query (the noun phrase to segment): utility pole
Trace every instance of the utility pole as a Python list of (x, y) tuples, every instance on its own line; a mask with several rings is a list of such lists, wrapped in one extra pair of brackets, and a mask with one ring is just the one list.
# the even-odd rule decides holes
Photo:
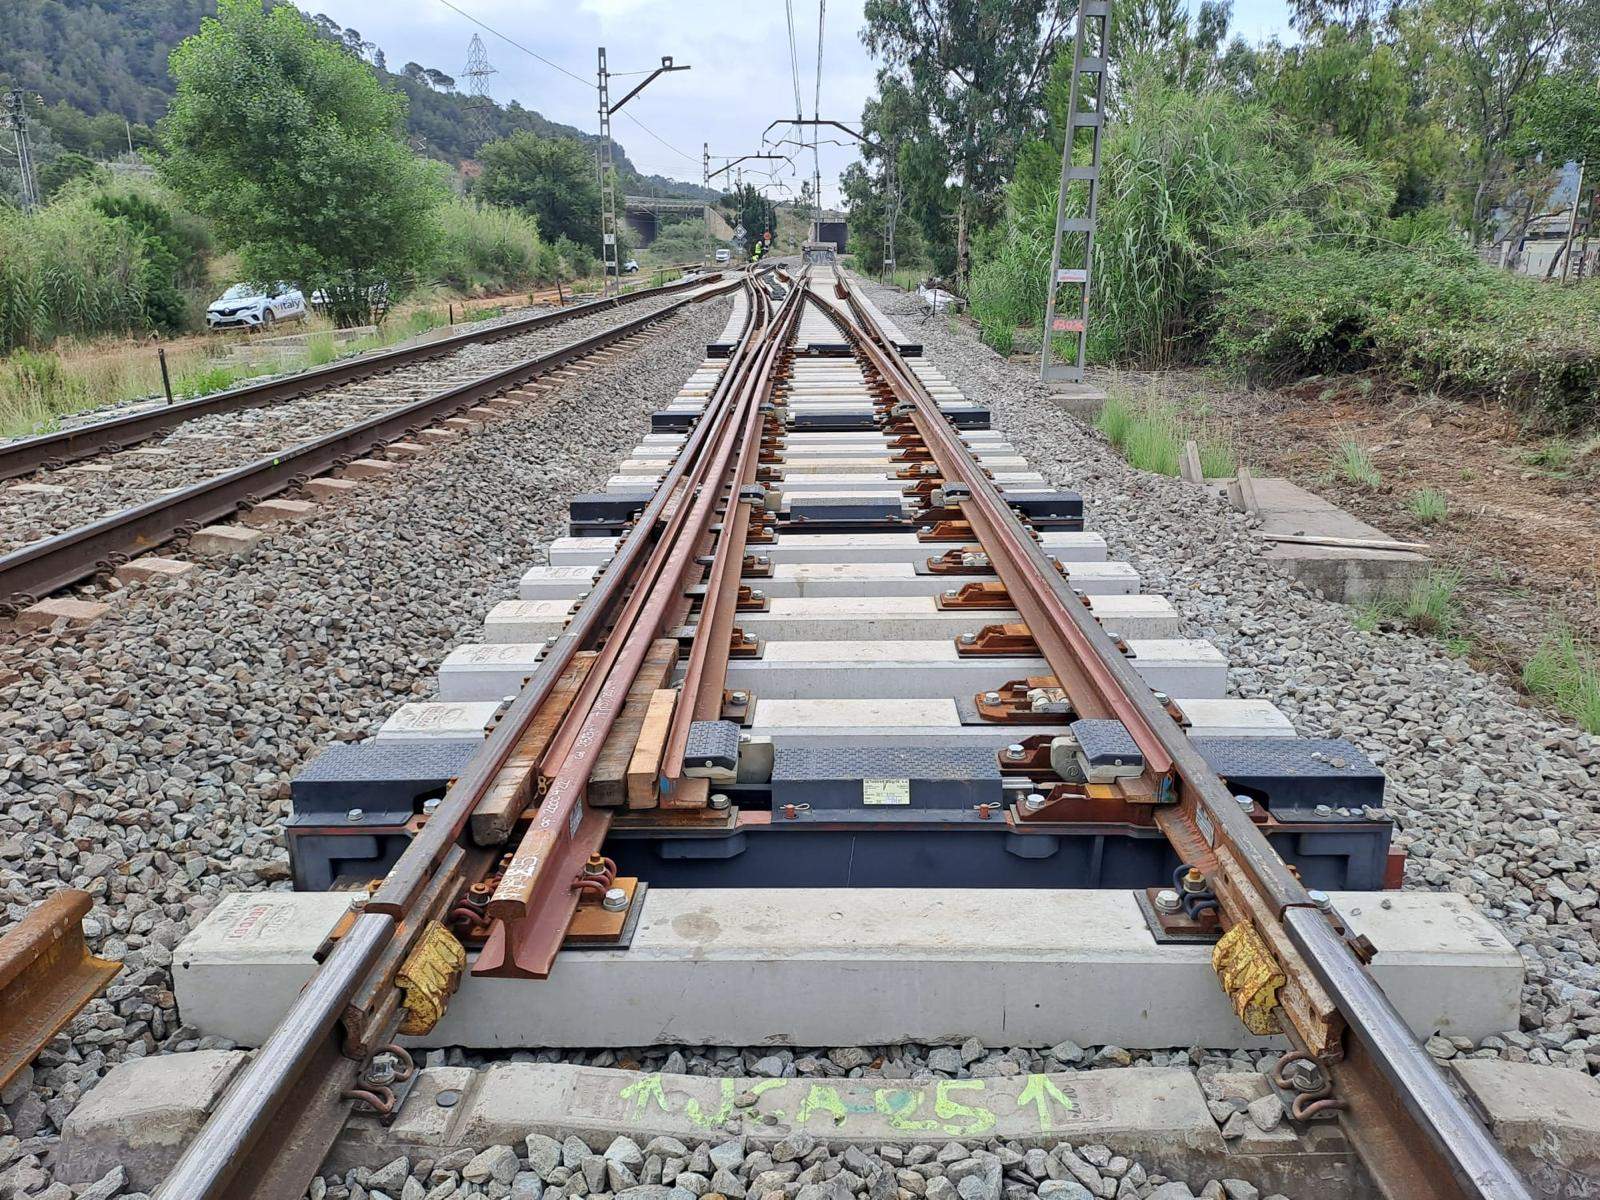
[(469, 43), (468, 59), (462, 74), (467, 80), (468, 103), (467, 108), (469, 138), (474, 149), (488, 139), (491, 131), (490, 118), (494, 105), (488, 86), (488, 77), (496, 72), (488, 60), (485, 46), (480, 36), (475, 32)]
[(40, 200), (28, 134), (26, 111), (26, 96), (21, 88), (13, 88), (6, 95), (6, 125), (13, 131), (15, 150), (18, 162), (22, 209), (31, 212), (39, 206)]
[(603, 294), (608, 297), (620, 289), (620, 268), (618, 238), (618, 226), (611, 131), (611, 117), (658, 76), (665, 73), (691, 69), (686, 65), (675, 67), (672, 56), (661, 56), (661, 65), (613, 105), (609, 100), (609, 73), (605, 46), (598, 49), (598, 99), (600, 144), (596, 154), (600, 196), (600, 227), (602, 248)]
[(897, 145), (892, 142), (886, 154), (885, 182), (886, 206), (883, 271), (881, 277), (892, 279), (896, 266), (895, 238), (900, 198), (897, 173)]
[[(703, 261), (709, 265), (711, 259), (711, 202), (707, 199), (703, 210), (704, 240)], [(710, 166), (709, 143), (703, 143), (702, 166), (702, 187), (709, 192), (710, 186)]]
[[(1042, 381), (1063, 380), (1082, 383), (1085, 372), (1090, 291), (1098, 201), (1104, 114), (1103, 101), (1109, 49), (1108, 33), (1111, 0), (1082, 0), (1078, 8), (1070, 92), (1041, 352), (1040, 377)], [(1072, 362), (1054, 362), (1053, 346), (1056, 334), (1075, 335), (1076, 355)], [(1083, 216), (1066, 216), (1070, 190), (1073, 183), (1085, 185)], [(1074, 161), (1079, 129), (1089, 129), (1089, 164), (1077, 165)], [(1058, 298), (1063, 287), (1078, 289), (1063, 302), (1075, 316), (1057, 316)], [(1071, 265), (1063, 266), (1064, 257)]]

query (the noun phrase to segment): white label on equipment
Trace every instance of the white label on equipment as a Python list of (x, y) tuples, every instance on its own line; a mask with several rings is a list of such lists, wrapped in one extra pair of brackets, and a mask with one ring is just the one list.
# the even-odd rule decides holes
[(1207, 845), (1214, 845), (1214, 825), (1208, 814), (1202, 810), (1196, 810), (1196, 824)]
[(905, 806), (910, 804), (910, 782), (908, 778), (863, 778), (862, 783), (863, 804), (870, 806)]

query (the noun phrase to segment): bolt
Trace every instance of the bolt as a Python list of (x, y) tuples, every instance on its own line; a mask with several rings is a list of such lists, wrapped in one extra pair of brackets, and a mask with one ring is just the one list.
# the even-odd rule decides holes
[(1181, 907), (1181, 899), (1178, 893), (1172, 889), (1162, 889), (1157, 893), (1154, 903), (1159, 912), (1170, 914), (1178, 912)]
[(1305, 1092), (1319, 1088), (1322, 1084), (1320, 1068), (1314, 1063), (1303, 1060), (1297, 1060), (1284, 1071), (1284, 1078), (1296, 1091)]
[(368, 904), (368, 897), (364, 895), (359, 895), (352, 898), (350, 905), (351, 910), (358, 912), (364, 911)]
[(761, 601), (764, 597), (764, 591), (760, 589), (753, 589), (750, 594), (753, 601)]
[(1331, 897), (1326, 892), (1316, 889), (1310, 889), (1307, 893), (1308, 899), (1320, 910), (1324, 912), (1331, 911), (1332, 907)]
[(625, 890), (619, 887), (612, 887), (605, 892), (602, 902), (602, 907), (605, 911), (614, 912), (624, 911), (628, 908), (629, 902), (628, 895)]
[(747, 702), (747, 693), (742, 691), (735, 691), (730, 694), (730, 699), (732, 703), (741, 705)]
[(1255, 802), (1251, 796), (1241, 794), (1234, 797), (1236, 801), (1242, 810), (1247, 813), (1253, 812), (1255, 808)]
[(729, 797), (724, 794), (719, 793), (713, 794), (709, 797), (709, 806), (712, 810), (719, 811), (724, 811), (728, 809), (731, 803)]
[(961, 634), (959, 638), (962, 645), (972, 645), (976, 643), (977, 635), (969, 632)]
[(1170, 696), (1166, 692), (1156, 691), (1153, 696), (1157, 704), (1164, 707), (1171, 702)]
[(351, 822), (358, 822), (364, 820), (364, 810), (358, 807), (348, 810), (347, 815), (347, 820)]
[(983, 699), (985, 704), (994, 705), (999, 703), (1001, 698), (999, 693), (994, 690), (984, 693)]
[(431, 816), (436, 812), (442, 802), (440, 798), (431, 798), (423, 802), (422, 811), (425, 816)]
[(1038, 793), (1030, 793), (1026, 798), (1024, 803), (1027, 811), (1034, 812), (1042, 810), (1046, 805), (1046, 797)]
[(957, 589), (952, 588), (950, 589), (946, 589), (943, 594), (946, 599), (954, 599), (958, 597), (959, 593)]
[(1202, 893), (1206, 888), (1205, 880), (1201, 871), (1191, 867), (1184, 877), (1182, 884), (1184, 891), (1193, 894)]
[(1020, 743), (1014, 743), (1007, 746), (1005, 754), (1007, 758), (1013, 760), (1020, 760), (1025, 758), (1026, 752), (1024, 745)]

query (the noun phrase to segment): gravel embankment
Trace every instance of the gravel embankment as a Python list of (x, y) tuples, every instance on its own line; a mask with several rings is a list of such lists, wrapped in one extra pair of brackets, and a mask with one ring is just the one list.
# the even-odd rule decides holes
[[(1409, 851), (1406, 886), (1464, 894), (1511, 938), (1527, 965), (1521, 1027), (1483, 1044), (1505, 1058), (1600, 1071), (1600, 740), (1520, 702), (1514, 691), (1420, 636), (1357, 631), (1348, 608), (1311, 595), (1264, 563), (1249, 520), (1206, 492), (1173, 478), (1141, 472), (1125, 464), (1097, 433), (1065, 414), (1026, 370), (1008, 363), (979, 343), (970, 328), (941, 317), (922, 323), (916, 297), (869, 283), (867, 292), (973, 400), (993, 407), (995, 421), (1045, 477), (1085, 493), (1089, 527), (1106, 534), (1114, 555), (1142, 571), (1145, 590), (1166, 595), (1186, 620), (1188, 635), (1210, 639), (1229, 657), (1234, 694), (1276, 702), (1304, 735), (1348, 738), (1388, 774), (1388, 806), (1398, 823), (1397, 843)], [(1435, 1038), (1429, 1048), (1448, 1058), (1451, 1044)]]
[[(438, 358), (273, 405), (202, 416), (120, 453), (87, 459), (0, 486), (0, 554), (151, 499), (162, 493), (265, 458), (276, 452), (388, 412), (668, 306), (681, 296), (638, 301), (492, 342), (475, 343)], [(41, 484), (62, 490), (36, 491), (31, 486)]]
[(432, 692), (435, 666), (451, 646), (478, 635), (488, 607), (515, 594), (516, 579), (541, 545), (565, 532), (567, 498), (596, 486), (596, 465), (620, 461), (648, 428), (648, 413), (673, 398), (727, 318), (727, 300), (691, 307), (640, 348), (407, 467), (400, 479), (364, 485), (304, 524), (276, 531), (247, 557), (204, 566), (188, 585), (120, 592), (112, 616), (79, 635), (17, 637), (0, 644), (0, 929), (60, 886), (86, 888), (97, 901), (86, 926), (92, 951), (125, 962), (123, 973), (40, 1056), (30, 1079), (0, 1097), (0, 1195), (50, 1153), (55, 1130), (83, 1093), (119, 1060), (199, 1045), (178, 1022), (168, 973), (173, 949), (223, 892), (286, 886), (289, 870), (281, 831), (293, 772), (325, 745), (366, 735), (398, 704)]

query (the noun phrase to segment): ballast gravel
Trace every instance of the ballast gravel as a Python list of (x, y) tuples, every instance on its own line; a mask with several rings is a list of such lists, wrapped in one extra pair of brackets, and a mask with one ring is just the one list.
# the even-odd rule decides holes
[[(0, 554), (150, 500), (171, 489), (185, 487), (367, 419), (373, 418), (667, 307), (683, 297), (674, 295), (635, 301), (488, 342), (478, 342), (391, 371), (272, 404), (197, 417), (118, 453), (81, 460), (0, 485)], [(488, 330), (507, 322), (500, 320), (482, 324)]]
[[(1273, 701), (1305, 736), (1344, 737), (1360, 747), (1388, 775), (1387, 808), (1398, 822), (1397, 843), (1409, 852), (1405, 886), (1464, 894), (1509, 937), (1527, 964), (1521, 1027), (1482, 1043), (1506, 1059), (1600, 1071), (1600, 740), (1522, 702), (1510, 687), (1418, 635), (1356, 630), (1350, 609), (1317, 597), (1280, 575), (1262, 559), (1251, 521), (1199, 486), (1132, 468), (1093, 430), (1066, 414), (1029, 368), (1003, 360), (979, 342), (970, 325), (942, 315), (923, 322), (916, 295), (868, 283), (865, 291), (973, 401), (991, 407), (995, 423), (1046, 478), (1085, 494), (1087, 526), (1106, 535), (1112, 554), (1141, 570), (1144, 591), (1166, 595), (1186, 621), (1185, 635), (1210, 639), (1229, 659), (1232, 694)], [(1434, 1038), (1428, 1048), (1440, 1058), (1463, 1052), (1448, 1039)]]
[(224, 892), (289, 886), (282, 830), (293, 772), (328, 744), (369, 735), (398, 704), (431, 694), (436, 666), (451, 646), (478, 636), (488, 608), (515, 595), (518, 576), (540, 546), (564, 533), (570, 496), (597, 487), (597, 465), (619, 462), (648, 428), (648, 414), (674, 397), (728, 317), (728, 299), (689, 307), (642, 345), (405, 466), (397, 479), (371, 482), (323, 506), (311, 520), (275, 531), (243, 558), (208, 562), (179, 583), (108, 593), (114, 612), (83, 633), (0, 636), (0, 931), (61, 886), (84, 888), (96, 901), (84, 925), (92, 952), (124, 962), (123, 972), (0, 1098), (0, 1197), (32, 1159), (47, 1157), (57, 1129), (83, 1093), (119, 1060), (202, 1045), (178, 1023), (169, 971), (173, 949)]
[[(307, 1193), (308, 1200), (448, 1200), (470, 1196), (516, 1200), (565, 1200), (584, 1196), (597, 1200), (1035, 1200), (1263, 1200), (1260, 1189), (1241, 1179), (1174, 1181), (1103, 1145), (1060, 1143), (1048, 1149), (1001, 1141), (835, 1148), (805, 1131), (797, 1129), (766, 1150), (750, 1146), (743, 1137), (691, 1145), (670, 1137), (656, 1137), (642, 1145), (626, 1135), (592, 1145), (580, 1138), (530, 1134), (522, 1144), (458, 1150), (436, 1159), (400, 1157), (376, 1169), (358, 1168), (334, 1178), (317, 1177)], [(1277, 1193), (1264, 1200), (1288, 1200)]]

